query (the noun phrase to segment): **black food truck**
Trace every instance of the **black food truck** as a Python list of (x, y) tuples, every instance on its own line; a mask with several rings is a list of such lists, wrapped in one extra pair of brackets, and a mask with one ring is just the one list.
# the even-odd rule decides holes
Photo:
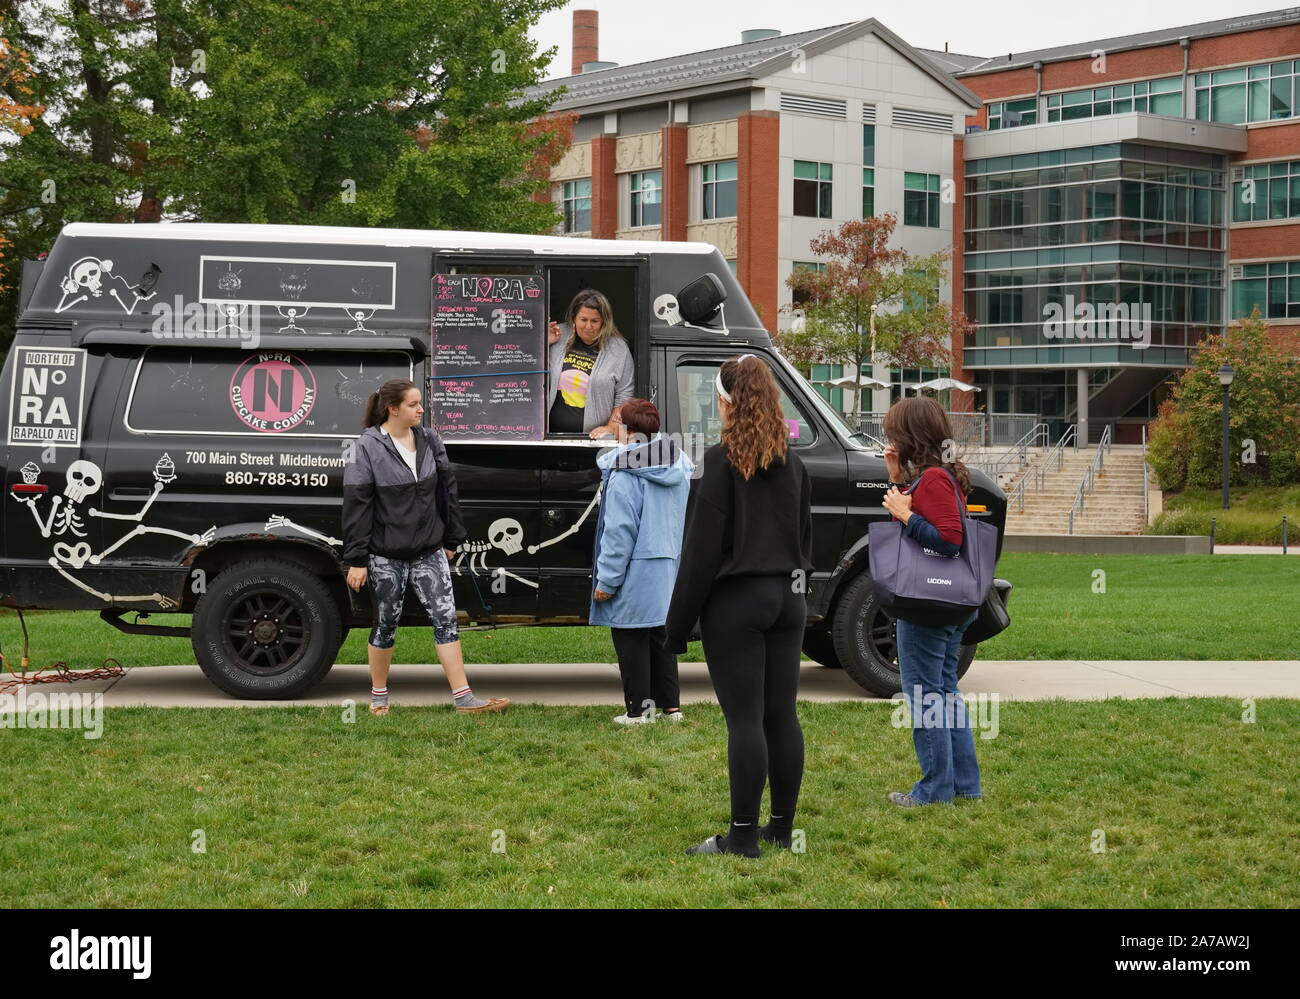
[[(43, 260), (25, 265), (16, 337), (0, 375), (8, 397), (0, 603), (15, 608), (92, 609), (125, 633), (189, 635), (200, 667), (221, 690), (243, 698), (295, 698), (328, 673), (347, 629), (371, 626), (369, 595), (347, 589), (341, 555), (342, 476), (369, 394), (390, 378), (409, 377), (425, 387), (426, 417), (448, 443), (468, 533), (452, 564), (462, 628), (585, 624), (600, 478), (594, 459), (612, 442), (550, 432), (546, 425), (548, 320), (561, 320), (576, 291), (591, 287), (605, 294), (634, 358), (636, 395), (657, 403), (664, 426), (698, 460), (721, 433), (712, 382), (723, 360), (747, 351), (768, 362), (780, 387), (791, 440), (813, 478), (814, 572), (808, 582), (807, 655), (884, 697), (899, 690), (892, 620), (872, 601), (866, 528), (880, 517), (888, 478), (879, 443), (848, 426), (776, 349), (718, 249), (702, 243), (601, 240), (491, 233), (262, 225), (164, 224), (69, 224)], [(972, 469), (971, 516), (989, 518), (1003, 535), (1005, 496), (990, 478)], [(146, 622), (158, 614), (192, 614), (189, 628)], [(963, 673), (976, 652), (964, 647)]]

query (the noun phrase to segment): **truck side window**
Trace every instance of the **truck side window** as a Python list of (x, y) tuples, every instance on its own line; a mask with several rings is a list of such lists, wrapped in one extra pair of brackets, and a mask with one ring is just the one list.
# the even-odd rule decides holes
[(166, 434), (214, 433), (244, 436), (355, 436), (361, 432), (364, 405), (370, 394), (391, 378), (412, 378), (411, 356), (396, 351), (251, 351), (210, 348), (159, 347), (146, 350), (133, 377), (126, 416), (127, 429), (137, 433)]
[[(677, 383), (681, 428), (684, 433), (702, 435), (696, 439), (708, 446), (719, 443), (721, 435), (721, 420), (718, 410), (714, 380), (721, 363), (694, 361), (686, 361), (677, 365)], [(814, 425), (789, 395), (777, 376), (781, 407), (789, 430), (789, 444), (795, 447), (805, 447), (814, 443), (816, 438)]]

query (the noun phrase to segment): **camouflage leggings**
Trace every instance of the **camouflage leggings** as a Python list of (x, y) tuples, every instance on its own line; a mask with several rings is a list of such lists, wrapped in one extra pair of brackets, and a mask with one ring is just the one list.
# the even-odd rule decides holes
[(420, 557), (410, 560), (393, 559), (373, 554), (369, 555), (368, 578), (372, 590), (376, 622), (370, 636), (370, 644), (377, 648), (392, 648), (395, 643), (395, 635), (402, 612), (408, 580), (433, 624), (436, 645), (458, 641), (457, 617), (450, 571), (444, 550), (438, 548)]

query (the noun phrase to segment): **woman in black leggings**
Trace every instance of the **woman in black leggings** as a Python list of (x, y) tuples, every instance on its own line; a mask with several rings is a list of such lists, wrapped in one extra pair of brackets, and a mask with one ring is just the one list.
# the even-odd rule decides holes
[[(788, 449), (788, 429), (782, 414), (777, 383), (763, 358), (748, 353), (721, 365), (715, 382), (723, 424), (721, 443), (705, 452), (699, 483), (690, 500), (681, 561), (666, 624), (668, 649), (684, 653), (691, 628), (699, 619), (708, 670), (727, 723), (732, 823), (727, 835), (713, 836), (686, 852), (760, 855), (758, 839), (789, 847), (803, 767), (803, 738), (796, 711), (801, 645), (806, 619), (806, 574), (811, 568), (810, 477), (796, 453)], [(771, 823), (758, 827), (764, 784), (771, 782)]]

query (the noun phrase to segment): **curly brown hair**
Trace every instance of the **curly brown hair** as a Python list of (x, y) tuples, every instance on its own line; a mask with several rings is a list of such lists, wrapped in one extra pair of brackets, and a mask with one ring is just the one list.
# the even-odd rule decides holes
[(965, 464), (954, 456), (952, 461), (944, 461), (945, 452), (955, 448), (955, 439), (946, 413), (933, 398), (915, 396), (902, 399), (889, 409), (884, 419), (884, 433), (890, 443), (896, 448), (900, 464), (908, 478), (914, 478), (929, 466), (947, 468), (956, 478), (963, 494), (970, 494), (970, 474)]
[(759, 469), (765, 469), (778, 459), (784, 460), (787, 452), (789, 430), (782, 413), (777, 383), (767, 364), (755, 355), (743, 355), (724, 362), (720, 369), (722, 385), (731, 397), (730, 414), (721, 435), (731, 463), (746, 481)]

